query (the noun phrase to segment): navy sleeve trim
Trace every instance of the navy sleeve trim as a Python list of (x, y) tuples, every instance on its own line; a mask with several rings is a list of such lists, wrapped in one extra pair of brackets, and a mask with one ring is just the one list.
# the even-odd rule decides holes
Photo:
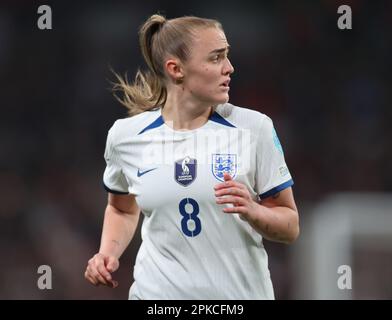
[(129, 194), (129, 192), (125, 192), (113, 190), (109, 188), (103, 183), (104, 188), (107, 192), (120, 195), (125, 195)]
[(274, 195), (279, 192), (287, 188), (292, 186), (294, 183), (292, 179), (290, 179), (290, 180), (279, 185), (268, 191), (263, 193), (264, 194), (259, 195), (260, 199), (264, 199)]

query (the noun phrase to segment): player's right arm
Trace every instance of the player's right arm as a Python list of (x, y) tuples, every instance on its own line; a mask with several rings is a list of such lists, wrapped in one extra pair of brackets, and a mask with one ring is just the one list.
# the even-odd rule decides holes
[(85, 273), (85, 278), (94, 285), (106, 285), (112, 287), (116, 287), (118, 283), (111, 278), (111, 273), (117, 270), (119, 266), (119, 259), (122, 254), (129, 244), (133, 237), (137, 226), (140, 214), (140, 210), (135, 200), (135, 196), (130, 194), (126, 195), (120, 195), (108, 193), (108, 203), (106, 208), (99, 252), (92, 257), (89, 261)]

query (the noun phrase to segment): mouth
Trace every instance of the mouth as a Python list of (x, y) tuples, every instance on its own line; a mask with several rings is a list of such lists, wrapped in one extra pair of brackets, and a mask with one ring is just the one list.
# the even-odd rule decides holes
[(231, 80), (229, 79), (219, 85), (222, 87), (225, 88), (229, 88), (229, 84)]

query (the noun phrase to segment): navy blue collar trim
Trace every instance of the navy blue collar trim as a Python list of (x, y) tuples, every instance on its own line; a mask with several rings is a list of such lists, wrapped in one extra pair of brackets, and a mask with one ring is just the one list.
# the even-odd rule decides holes
[(160, 115), (156, 120), (146, 127), (141, 131), (137, 134), (141, 134), (145, 132), (154, 128), (156, 128), (164, 124), (164, 121), (162, 115)]
[[(215, 111), (214, 111), (212, 115), (208, 119), (215, 122), (226, 126), (235, 128), (235, 126), (226, 120), (219, 114)], [(149, 125), (139, 132), (138, 134), (141, 134), (147, 131), (158, 127), (164, 124), (164, 121), (162, 116), (161, 114), (158, 118)]]

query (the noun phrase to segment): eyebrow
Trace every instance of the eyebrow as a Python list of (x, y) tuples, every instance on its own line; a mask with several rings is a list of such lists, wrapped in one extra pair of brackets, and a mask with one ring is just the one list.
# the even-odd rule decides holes
[(216, 49), (210, 52), (209, 54), (219, 53), (224, 52), (227, 50), (228, 51), (230, 47), (230, 45), (227, 45), (227, 47), (223, 48)]

